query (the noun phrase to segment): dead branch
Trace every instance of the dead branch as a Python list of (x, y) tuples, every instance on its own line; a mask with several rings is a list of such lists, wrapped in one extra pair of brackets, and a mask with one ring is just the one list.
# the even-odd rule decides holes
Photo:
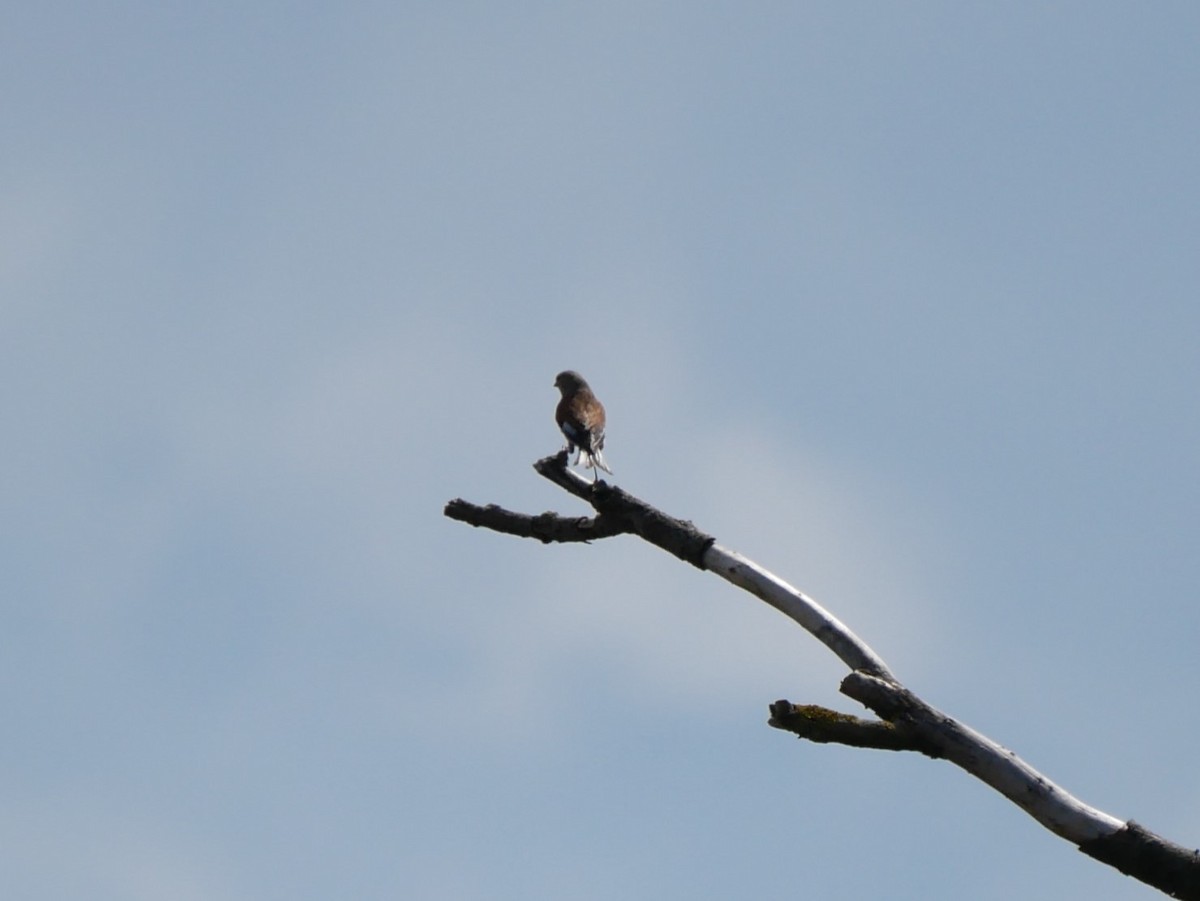
[(1081, 851), (1175, 898), (1200, 900), (1200, 853), (1167, 841), (1132, 821), (1125, 822), (1083, 803), (998, 744), (926, 703), (899, 682), (882, 659), (861, 639), (814, 600), (738, 553), (722, 547), (691, 523), (666, 514), (605, 481), (592, 483), (570, 470), (566, 451), (535, 462), (536, 472), (593, 506), (596, 517), (564, 517), (551, 512), (535, 515), (515, 513), (494, 505), (479, 506), (457, 498), (447, 504), (443, 513), (450, 518), (506, 534), (552, 542), (588, 542), (621, 534), (634, 534), (701, 569), (711, 571), (767, 602), (805, 628), (843, 661), (850, 670), (839, 690), (880, 717), (873, 721), (811, 705), (796, 705), (781, 699), (770, 706), (770, 725), (811, 741), (874, 749), (917, 751), (932, 758), (948, 760), (1007, 797), (1053, 833), (1075, 844)]

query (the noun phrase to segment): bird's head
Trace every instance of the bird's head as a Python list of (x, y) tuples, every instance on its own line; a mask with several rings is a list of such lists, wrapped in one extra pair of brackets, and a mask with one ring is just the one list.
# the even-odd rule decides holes
[(554, 384), (560, 391), (565, 396), (570, 393), (587, 387), (587, 383), (579, 373), (571, 370), (567, 370), (559, 373), (556, 377)]

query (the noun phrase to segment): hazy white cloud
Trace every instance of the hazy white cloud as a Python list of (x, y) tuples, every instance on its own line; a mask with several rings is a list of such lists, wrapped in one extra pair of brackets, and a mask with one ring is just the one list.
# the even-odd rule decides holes
[(239, 890), (232, 867), (219, 850), (208, 846), (194, 831), (163, 819), (144, 820), (123, 804), (101, 801), (94, 793), (50, 800), (44, 797), (9, 806), (0, 828), (5, 846), (7, 890), (23, 897), (90, 897), (98, 900), (179, 898), (183, 901), (210, 901), (248, 897)]

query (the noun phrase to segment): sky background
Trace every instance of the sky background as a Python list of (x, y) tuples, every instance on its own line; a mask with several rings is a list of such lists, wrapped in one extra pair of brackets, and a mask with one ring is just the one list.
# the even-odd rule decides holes
[(812, 638), (761, 602), (628, 536), (586, 546), (544, 546), (448, 521), (441, 508), (455, 496), (527, 512), (589, 512), (529, 468), (561, 445), (552, 418), (559, 369), (581, 370), (609, 409), (607, 456), (619, 486), (704, 529), (812, 595), (860, 634), (916, 692), (1014, 751), (1086, 802), (1189, 846), (1200, 845), (1198, 525), (1200, 282), (1200, 8), (1192, 3), (590, 3), (96, 4), (10, 3), (0, 35), (0, 472), (0, 712), (0, 870), (6, 897), (26, 899), (793, 899), (1144, 899), (1158, 894), (1089, 859), (955, 767), (920, 757), (806, 744), (764, 725), (775, 698), (863, 712), (836, 691), (845, 669)]

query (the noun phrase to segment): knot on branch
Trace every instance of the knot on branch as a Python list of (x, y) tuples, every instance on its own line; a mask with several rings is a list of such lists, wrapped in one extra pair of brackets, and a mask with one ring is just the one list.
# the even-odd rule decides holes
[(596, 486), (591, 501), (593, 506), (602, 516), (618, 519), (627, 525), (627, 530), (700, 569), (706, 569), (705, 554), (715, 542), (715, 538), (699, 530), (692, 522), (672, 517), (655, 508), (617, 487), (601, 482)]
[(538, 460), (532, 465), (540, 475), (590, 504), (597, 513), (595, 537), (605, 537), (610, 534), (633, 533), (701, 569), (705, 569), (704, 559), (706, 551), (715, 543), (715, 538), (700, 531), (691, 522), (671, 517), (638, 498), (603, 480), (591, 482), (569, 469), (567, 452), (561, 452)]

